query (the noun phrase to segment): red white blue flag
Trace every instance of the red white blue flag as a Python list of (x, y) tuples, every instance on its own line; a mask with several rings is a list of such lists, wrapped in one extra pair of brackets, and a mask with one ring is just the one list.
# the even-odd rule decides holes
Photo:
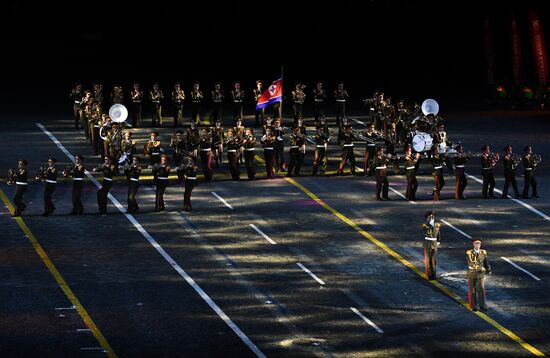
[(260, 109), (264, 108), (273, 103), (282, 101), (282, 77), (272, 83), (262, 94), (258, 100), (257, 104), (256, 109)]

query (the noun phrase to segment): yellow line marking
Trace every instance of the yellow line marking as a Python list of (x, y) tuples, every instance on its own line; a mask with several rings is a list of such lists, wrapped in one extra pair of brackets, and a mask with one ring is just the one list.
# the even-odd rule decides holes
[[(388, 246), (364, 230), (353, 221), (329, 205), (308, 189), (291, 178), (285, 177), (286, 182), (287, 181), (301, 190), (317, 203), (354, 229), (366, 238), (379, 247), (402, 264), (407, 267), (421, 277), (425, 279), (425, 274), (414, 265)], [(546, 356), (540, 351), (503, 326), (487, 315), (479, 311), (475, 312), (470, 310), (468, 303), (455, 293), (439, 282), (431, 279), (430, 283), (455, 301), (469, 310), (487, 322), (531, 353), (536, 356)]]
[[(43, 248), (37, 240), (34, 235), (21, 217), (15, 217), (15, 219), (18, 224), (31, 243), (36, 252), (50, 272), (63, 292), (75, 308), (87, 327), (90, 329), (94, 336), (101, 346), (106, 352), (108, 357), (113, 358), (117, 358), (117, 356), (103, 335), (95, 324), (92, 319), (68, 285), (54, 264), (50, 259)], [(13, 214), (14, 208), (2, 189), (0, 189), (0, 198), (8, 208), (10, 214)]]

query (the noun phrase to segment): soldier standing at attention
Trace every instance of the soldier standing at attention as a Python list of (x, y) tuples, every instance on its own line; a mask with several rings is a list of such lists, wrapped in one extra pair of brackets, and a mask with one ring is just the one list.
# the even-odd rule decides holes
[[(263, 91), (263, 83), (261, 80), (257, 80), (256, 83), (256, 87), (253, 91), (254, 99), (256, 103), (257, 103), (260, 98)], [(255, 123), (258, 128), (264, 121), (265, 109), (266, 108), (262, 108), (260, 109), (256, 109), (255, 112)]]
[(190, 126), (187, 130), (186, 136), (187, 150), (189, 152), (189, 156), (192, 157), (194, 162), (197, 163), (198, 149), (200, 142), (200, 137), (199, 132), (194, 121), (190, 121)]
[(186, 150), (187, 145), (182, 130), (176, 130), (176, 131), (172, 139), (171, 138), (170, 146), (173, 150), (173, 157), (175, 166), (179, 166), (181, 164), (183, 157), (187, 155)]
[(438, 146), (433, 146), (432, 163), (432, 174), (434, 177), (433, 201), (436, 202), (439, 200), (441, 191), (445, 185), (445, 182), (443, 172), (443, 163), (444, 159), (439, 153)]
[(246, 128), (245, 131), (243, 140), (244, 142), (244, 156), (248, 179), (250, 180), (254, 180), (256, 171), (255, 158), (255, 154), (256, 138), (254, 135), (252, 128)]
[(314, 103), (314, 112), (315, 122), (316, 126), (320, 126), (319, 125), (320, 118), (324, 117), (324, 109), (323, 105), (326, 98), (326, 92), (323, 87), (323, 82), (319, 81), (316, 83), (316, 87), (313, 91)]
[(236, 123), (238, 119), (243, 119), (243, 103), (244, 93), (241, 89), (241, 87), (240, 82), (236, 81), (238, 82), (234, 82), (234, 88), (231, 92), (231, 94), (233, 102), (233, 118), (235, 123)]
[(467, 279), (468, 277), (468, 299), (470, 307), (473, 311), (481, 310), (482, 311), (487, 311), (485, 300), (485, 285), (484, 287), (485, 274), (491, 274), (491, 268), (488, 259), (486, 250), (480, 249), (481, 245), (481, 240), (477, 239), (472, 240), (473, 249), (467, 250), (466, 254), (466, 258), (468, 266)]
[(436, 259), (438, 247), (440, 244), (440, 224), (435, 222), (435, 214), (432, 210), (425, 213), (425, 220), (426, 222), (421, 225), (424, 231), (424, 239), (423, 243), (424, 251), (424, 260), (425, 270), (426, 276), (428, 280), (436, 280)]
[(132, 104), (131, 110), (132, 114), (132, 125), (135, 129), (141, 127), (142, 105), (143, 96), (143, 92), (140, 88), (139, 82), (134, 82), (132, 91), (130, 93)]
[(241, 147), (241, 139), (235, 132), (233, 128), (228, 129), (226, 145), (227, 145), (227, 149), (228, 161), (232, 178), (234, 181), (238, 181), (240, 178), (238, 155)]
[(174, 89), (171, 94), (171, 96), (174, 108), (174, 128), (176, 128), (181, 124), (183, 124), (183, 102), (185, 98), (185, 94), (181, 87), (180, 83), (174, 83)]
[(298, 118), (303, 118), (303, 103), (304, 105), (306, 95), (303, 90), (306, 86), (301, 83), (296, 83), (294, 92), (293, 90), (292, 92), (293, 106), (294, 122), (294, 126), (296, 126), (298, 121)]
[(275, 171), (280, 172), (286, 171), (286, 163), (284, 157), (284, 139), (285, 129), (281, 126), (281, 122), (280, 118), (275, 118), (273, 127), (272, 132), (276, 135), (276, 139), (274, 147), (275, 155)]
[[(183, 160), (185, 164), (180, 167), (181, 175), (185, 178), (184, 191), (184, 206), (183, 211), (192, 211), (191, 200), (191, 195), (193, 190), (196, 185), (196, 174), (194, 162), (192, 158), (188, 157)], [(177, 175), (180, 176), (180, 174)]]
[(211, 93), (213, 105), (213, 114), (212, 116), (214, 123), (219, 122), (221, 122), (223, 118), (223, 102), (225, 97), (223, 92), (221, 89), (221, 84), (222, 83), (218, 82), (214, 85), (214, 89)]
[(161, 147), (161, 143), (159, 139), (158, 141), (158, 133), (157, 131), (153, 131), (150, 135), (150, 140), (145, 144), (144, 149), (144, 154), (149, 156), (150, 158), (150, 164), (152, 165), (160, 163)]
[(334, 96), (336, 103), (336, 123), (341, 131), (343, 124), (343, 118), (346, 117), (346, 105), (345, 107), (346, 102), (349, 98), (348, 92), (344, 87), (344, 83), (339, 81), (337, 88), (334, 92)]
[(84, 114), (82, 104), (82, 100), (84, 96), (82, 89), (82, 85), (79, 83), (77, 83), (71, 92), (70, 97), (73, 102), (73, 113), (75, 124), (75, 129), (79, 129), (80, 124), (83, 120), (83, 116)]
[(191, 102), (192, 100), (191, 107), (191, 121), (193, 121), (198, 125), (200, 124), (201, 120), (201, 103), (204, 97), (202, 92), (200, 89), (200, 83), (198, 82), (194, 82), (193, 87), (193, 89), (191, 93)]
[(164, 98), (163, 92), (159, 88), (158, 83), (153, 83), (153, 88), (149, 94), (149, 98), (153, 105), (152, 127), (162, 126), (163, 122), (162, 115), (162, 103), (161, 103)]
[(216, 168), (219, 168), (219, 164), (222, 164), (223, 145), (225, 138), (224, 130), (221, 126), (221, 119), (215, 122), (215, 126), (211, 128), (212, 136), (212, 150), (216, 165)]

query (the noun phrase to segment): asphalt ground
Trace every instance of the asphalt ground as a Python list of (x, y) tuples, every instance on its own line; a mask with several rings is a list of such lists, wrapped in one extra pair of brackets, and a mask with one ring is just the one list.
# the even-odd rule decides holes
[[(423, 269), (421, 222), (425, 211), (434, 208), (431, 198), (433, 182), (427, 163), (421, 167), (417, 202), (404, 201), (405, 176), (390, 175), (390, 201), (373, 201), (375, 182), (370, 176), (310, 177), (313, 147), (309, 145), (302, 176), (291, 180), (281, 177), (271, 180), (262, 179), (264, 168), (258, 159), (258, 180), (248, 182), (243, 164), (240, 182), (230, 181), (225, 160), (211, 183), (200, 181), (193, 194), (193, 212), (182, 213), (183, 187), (173, 181), (165, 195), (167, 212), (154, 213), (154, 187), (145, 179), (138, 192), (141, 213), (129, 217), (110, 201), (108, 216), (97, 215), (95, 182), (87, 179), (83, 195), (85, 215), (71, 217), (71, 182), (60, 180), (54, 196), (57, 210), (51, 217), (41, 217), (43, 184), (31, 183), (25, 197), (28, 208), (21, 219), (11, 219), (7, 206), (0, 209), (1, 234), (0, 347), (1, 356), (210, 356), (214, 357), (293, 356), (299, 357), (322, 356), (354, 357), (375, 356), (526, 356), (550, 353), (549, 244), (550, 210), (548, 165), (550, 124), (547, 112), (488, 111), (443, 113), (450, 140), (462, 142), (467, 151), (479, 152), (485, 142), (499, 152), (509, 142), (519, 154), (527, 142), (544, 157), (537, 174), (541, 198), (529, 200), (481, 200), (480, 168), (479, 157), (470, 160), (467, 201), (453, 200), (454, 176), (446, 175), (447, 186), (435, 209), (444, 231), (438, 257), (438, 282), (430, 282), (421, 276)], [(6, 173), (21, 156), (27, 158), (31, 177), (51, 154), (57, 157), (60, 170), (71, 160), (60, 148), (85, 154), (88, 170), (99, 163), (81, 134), (74, 131), (69, 113), (35, 118), (4, 118), (4, 140), (0, 142), (0, 173)], [(471, 246), (470, 237), (481, 238), (495, 272), (487, 278), (488, 313), (473, 312), (463, 305), (467, 298), (465, 251)], [(126, 205), (126, 184), (122, 178), (113, 184), (112, 199)], [(340, 148), (331, 144), (329, 169), (336, 170)], [(0, 188), (11, 201), (15, 188), (1, 181)], [(148, 137), (149, 128), (135, 130), (138, 142)], [(161, 140), (168, 143), (173, 129), (161, 128)], [(497, 188), (503, 187), (502, 168), (496, 170)], [(364, 146), (356, 142), (356, 154), (361, 165)], [(37, 123), (59, 141), (58, 147)], [(524, 184), (518, 176), (520, 191)]]

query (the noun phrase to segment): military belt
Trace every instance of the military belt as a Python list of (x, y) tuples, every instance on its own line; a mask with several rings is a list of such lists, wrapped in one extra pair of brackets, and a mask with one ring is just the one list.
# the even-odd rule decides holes
[(253, 151), (256, 149), (254, 148), (245, 148), (245, 151)]
[(377, 167), (374, 169), (379, 170), (386, 169), (386, 168), (385, 164), (384, 166)]
[(442, 169), (442, 166), (437, 166), (433, 167), (434, 170), (441, 169)]
[(525, 168), (525, 170), (532, 170), (534, 168)]
[(155, 153), (157, 152), (150, 154), (152, 155), (160, 155), (160, 153)]
[(273, 150), (273, 147), (264, 147), (264, 150)]
[(229, 153), (229, 152), (234, 153), (237, 151), (235, 149), (231, 149), (231, 150), (226, 151)]
[(455, 165), (455, 168), (463, 168), (466, 166), (464, 165)]
[(436, 239), (438, 238), (426, 237), (425, 236), (425, 240), (434, 241), (438, 240)]
[(194, 177), (188, 177), (186, 179), (191, 180), (195, 180), (198, 178)]
[(137, 178), (130, 178), (131, 181), (139, 182), (139, 179)]
[(322, 102), (325, 100), (321, 99), (315, 99), (316, 102)]
[(77, 177), (73, 177), (73, 180), (80, 181), (84, 180), (82, 179), (84, 178)]
[(241, 100), (234, 100), (235, 103), (239, 103), (243, 101)]
[(45, 181), (48, 183), (55, 184), (58, 182), (54, 180), (50, 180), (46, 179)]
[(337, 99), (336, 102), (344, 102), (347, 100), (343, 99)]
[(113, 181), (113, 179), (111, 178), (105, 177), (102, 179), (109, 181)]
[(141, 100), (133, 100), (133, 103), (141, 103)]
[(369, 143), (365, 146), (375, 146), (375, 144), (373, 143)]
[(488, 167), (490, 168), (481, 168), (484, 170), (489, 170), (493, 168)]
[(292, 145), (291, 147), (290, 145), (290, 149), (297, 149), (300, 147), (296, 145)]
[(326, 146), (322, 145), (316, 145), (317, 148), (323, 148)]
[(407, 170), (415, 169), (415, 166), (410, 166), (412, 167), (406, 167), (406, 171)]
[(344, 147), (352, 147), (355, 145), (352, 143), (348, 144), (344, 144)]
[(157, 179), (162, 180), (167, 180), (170, 178), (166, 177), (157, 177)]
[(16, 182), (17, 185), (25, 185), (25, 186), (29, 184), (25, 182)]
[(81, 101), (74, 101), (75, 104), (81, 104)]
[(208, 151), (211, 151), (211, 148), (205, 148), (201, 149), (201, 151), (206, 151), (204, 152)]

